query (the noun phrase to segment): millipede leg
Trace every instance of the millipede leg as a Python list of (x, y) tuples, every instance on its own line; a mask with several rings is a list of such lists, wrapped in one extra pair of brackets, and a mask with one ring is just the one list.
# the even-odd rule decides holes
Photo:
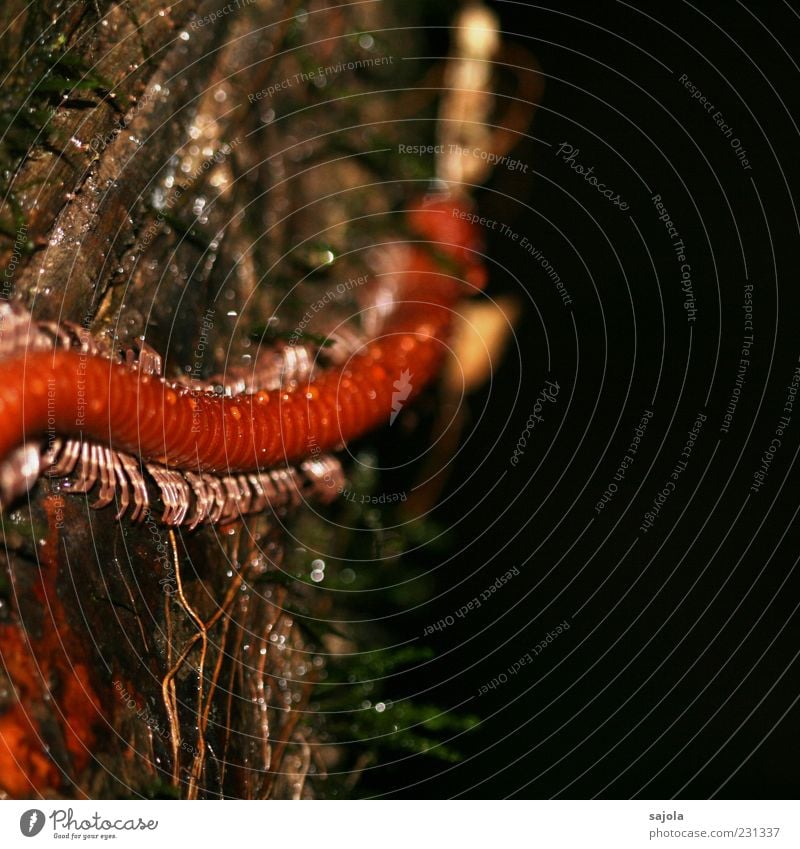
[(65, 321), (62, 325), (63, 328), (71, 333), (73, 337), (78, 343), (77, 347), (83, 353), (93, 356), (101, 355), (100, 347), (94, 336), (83, 326), (71, 321)]
[(53, 461), (52, 466), (47, 472), (48, 475), (55, 477), (65, 476), (71, 474), (77, 464), (81, 451), (81, 442), (76, 440), (68, 439), (61, 447), (61, 454)]
[(46, 474), (49, 474), (49, 470), (55, 465), (56, 461), (64, 447), (64, 442), (57, 438), (53, 440), (42, 454), (41, 459), (41, 471)]
[(119, 521), (126, 513), (130, 503), (130, 492), (129, 483), (124, 471), (122, 461), (117, 451), (110, 452), (112, 462), (114, 467), (115, 475), (119, 488), (119, 510), (115, 517)]
[(119, 456), (125, 473), (133, 488), (134, 502), (134, 509), (130, 517), (132, 522), (137, 522), (144, 518), (149, 509), (149, 500), (145, 480), (141, 472), (138, 461), (130, 455), (119, 452)]
[(188, 522), (189, 530), (193, 530), (204, 521), (210, 508), (210, 494), (201, 475), (190, 472), (186, 472), (185, 477), (191, 487), (194, 497), (194, 508)]
[(247, 477), (253, 497), (250, 506), (251, 512), (256, 513), (263, 511), (267, 505), (267, 501), (264, 490), (262, 486), (258, 475), (252, 474)]
[(314, 498), (323, 503), (329, 503), (334, 500), (344, 487), (344, 474), (340, 462), (332, 456), (327, 455), (301, 463), (300, 468), (305, 477), (305, 483), (302, 489), (304, 495)]
[(131, 368), (137, 369), (143, 374), (158, 376), (162, 376), (163, 366), (163, 360), (160, 354), (151, 346), (143, 340), (139, 340), (135, 349), (128, 349), (125, 353), (124, 359)]
[(222, 483), (225, 493), (225, 502), (221, 520), (224, 522), (233, 520), (239, 517), (243, 512), (240, 507), (241, 499), (238, 483), (235, 477), (227, 476), (222, 479)]
[(112, 453), (109, 448), (103, 447), (98, 449), (98, 461), (100, 473), (100, 490), (97, 501), (91, 505), (94, 509), (100, 509), (111, 503), (114, 499), (116, 492), (116, 487), (117, 483)]
[(80, 466), (77, 480), (71, 484), (70, 489), (74, 492), (83, 493), (87, 492), (94, 486), (98, 479), (99, 469), (97, 457), (98, 452), (98, 448), (97, 444), (84, 442), (81, 446), (80, 455)]
[(214, 525), (219, 522), (225, 508), (226, 496), (220, 479), (205, 473), (202, 477), (208, 488), (210, 496), (210, 507), (206, 521)]
[(177, 507), (174, 519), (174, 524), (178, 526), (182, 525), (185, 521), (191, 505), (191, 491), (183, 473), (176, 471), (170, 471), (170, 476), (172, 477), (175, 490), (177, 494)]

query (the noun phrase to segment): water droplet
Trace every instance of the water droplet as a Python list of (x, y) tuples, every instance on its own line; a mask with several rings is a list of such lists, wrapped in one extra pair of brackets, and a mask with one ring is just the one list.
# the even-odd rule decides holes
[(320, 559), (316, 559), (311, 562), (311, 572), (310, 574), (311, 580), (318, 583), (325, 579), (325, 562)]

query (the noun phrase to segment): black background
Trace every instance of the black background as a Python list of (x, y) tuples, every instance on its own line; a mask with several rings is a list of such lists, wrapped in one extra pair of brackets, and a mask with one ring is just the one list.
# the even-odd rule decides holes
[[(464, 759), (446, 767), (417, 756), (369, 772), (370, 794), (431, 797), (790, 798), (797, 794), (798, 704), (797, 452), (800, 445), (799, 404), (758, 494), (748, 488), (775, 431), (800, 353), (797, 271), (798, 218), (793, 196), (798, 174), (798, 14), (786, 3), (559, 4), (547, 5), (495, 3), (507, 39), (530, 50), (542, 67), (547, 88), (529, 133), (512, 154), (530, 164), (527, 176), (501, 172), (480, 196), (481, 210), (533, 241), (562, 278), (574, 303), (566, 308), (544, 270), (508, 237), (491, 233), (492, 295), (514, 293), (528, 302), (523, 319), (490, 385), (471, 398), (471, 429), (437, 518), (458, 536), (448, 558), (430, 553), (437, 597), (393, 623), (401, 638), (432, 646), (437, 658), (391, 680), (398, 698), (414, 694), (481, 718), (480, 726), (456, 740)], [(719, 431), (739, 368), (745, 279), (753, 284), (754, 346), (729, 434)], [(678, 266), (651, 197), (659, 193), (686, 246), (698, 313), (688, 324)], [(652, 529), (641, 532), (642, 517), (667, 481), (699, 412), (708, 415), (687, 465)], [(561, 391), (515, 469), (509, 461), (545, 379), (559, 380)], [(610, 504), (598, 515), (594, 509), (648, 407), (654, 414), (635, 460)], [(562, 141), (580, 149), (579, 158), (630, 204), (626, 212), (614, 206), (555, 155)], [(514, 565), (521, 571), (483, 606), (441, 631), (422, 638), (426, 626), (454, 612)], [(565, 619), (571, 627), (508, 682), (479, 697), (480, 690)], [(745, 170), (721, 129), (678, 79), (684, 73), (703, 91), (746, 150), (751, 170)], [(430, 11), (430, 24), (442, 26), (450, 12), (440, 6)], [(431, 31), (434, 47), (444, 52), (445, 29)]]

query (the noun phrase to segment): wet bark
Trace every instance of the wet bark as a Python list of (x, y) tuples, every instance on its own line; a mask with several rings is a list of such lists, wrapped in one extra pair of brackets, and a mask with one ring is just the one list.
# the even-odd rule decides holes
[[(250, 363), (259, 338), (266, 342), (298, 322), (308, 299), (296, 280), (343, 279), (361, 272), (363, 257), (337, 259), (334, 278), (325, 277), (331, 256), (370, 244), (382, 227), (362, 218), (391, 209), (402, 193), (391, 181), (379, 194), (369, 187), (384, 163), (358, 155), (392, 137), (392, 97), (362, 98), (376, 83), (389, 89), (402, 73), (396, 65), (374, 63), (370, 72), (339, 70), (326, 83), (340, 103), (306, 112), (329, 96), (311, 70), (382, 55), (357, 34), (386, 23), (384, 4), (327, 9), (315, 2), (297, 17), (295, 4), (262, 0), (218, 16), (219, 3), (188, 0), (170, 7), (152, 0), (70, 5), (43, 0), (6, 9), (3, 164), (5, 181), (0, 210), (1, 297), (24, 304), (38, 320), (79, 323), (105, 344), (123, 350), (145, 341), (164, 357), (166, 375), (199, 379)], [(115, 507), (92, 510), (93, 497), (69, 492), (62, 481), (43, 478), (29, 495), (2, 516), (5, 560), (0, 588), (0, 790), (6, 796), (97, 797), (151, 796), (273, 798), (316, 794), (330, 758), (311, 744), (320, 735), (320, 720), (306, 709), (323, 664), (323, 639), (302, 626), (303, 614), (316, 610), (313, 593), (284, 570), (285, 516), (261, 516), (231, 524), (173, 533), (161, 523), (157, 491), (150, 493), (154, 509), (141, 524), (115, 518)], [(399, 57), (405, 37), (398, 33), (391, 51)]]

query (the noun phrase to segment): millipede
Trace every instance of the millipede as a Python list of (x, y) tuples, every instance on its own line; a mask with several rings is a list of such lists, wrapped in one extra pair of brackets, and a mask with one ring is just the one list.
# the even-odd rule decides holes
[[(276, 354), (281, 365), (266, 369), (259, 386), (219, 392), (216, 386), (197, 387), (168, 381), (161, 375), (161, 358), (146, 346), (120, 355), (104, 350), (81, 328), (34, 324), (27, 312), (3, 304), (3, 385), (0, 389), (0, 457), (7, 457), (0, 478), (4, 505), (26, 490), (41, 472), (53, 477), (76, 475), (64, 488), (80, 494), (99, 486), (95, 509), (118, 503), (117, 519), (130, 510), (132, 520), (142, 519), (150, 508), (145, 471), (160, 490), (164, 524), (189, 526), (229, 521), (241, 515), (298, 503), (305, 495), (327, 501), (341, 491), (342, 469), (331, 453), (396, 414), (394, 384), (405, 374), (411, 398), (433, 379), (445, 350), (443, 345), (458, 298), (483, 288), (487, 276), (480, 258), (480, 237), (465, 199), (434, 195), (418, 199), (405, 213), (412, 239), (385, 243), (379, 263), (385, 269), (370, 308), (380, 313), (372, 339), (337, 343), (339, 363), (315, 370), (308, 348), (287, 345)], [(58, 434), (43, 448), (39, 441), (47, 434)]]
[[(386, 4), (323, 4), (275, 26), (271, 55), (264, 42), (280, 3), (244, 8), (231, 38), (224, 25), (192, 28), (192, 9), (156, 10), (147, 40), (123, 10), (99, 35), (154, 54), (118, 102), (121, 115), (99, 115), (100, 137), (84, 127), (86, 101), (58, 103), (69, 114), (70, 152), (81, 174), (50, 150), (10, 179), (23, 201), (0, 231), (23, 233), (0, 293), (0, 515), (7, 552), (0, 582), (0, 797), (178, 795), (188, 798), (299, 798), (345, 768), (350, 755), (333, 742), (338, 736), (319, 684), (338, 668), (340, 648), (361, 638), (322, 581), (348, 583), (340, 563), (362, 561), (361, 547), (390, 501), (402, 519), (425, 514), (410, 496), (371, 495), (380, 479), (360, 438), (383, 427), (404, 447), (417, 417), (406, 410), (443, 374), (430, 432), (435, 435), (454, 392), (470, 392), (464, 325), (487, 304), (465, 305), (489, 283), (481, 220), (474, 193), (520, 134), (510, 108), (495, 100), (493, 60), (502, 51), (497, 19), (482, 5), (469, 2), (455, 19), (451, 53), (422, 77), (407, 64), (407, 85), (374, 98), (370, 81), (389, 82), (383, 71), (341, 76), (329, 90), (301, 86), (306, 61), (327, 69), (340, 56), (366, 68), (395, 14)], [(398, 150), (387, 168), (387, 143), (436, 140), (434, 157), (422, 164)], [(249, 96), (283, 75), (297, 84), (259, 105)], [(460, 436), (457, 423), (445, 441), (431, 437), (432, 457), (441, 458)], [(102, 113), (117, 77), (93, 94)], [(203, 54), (210, 73), (198, 74), (190, 57)], [(302, 506), (329, 504), (343, 502), (320, 516)], [(45, 172), (50, 156), (64, 174), (56, 180)], [(368, 96), (338, 97), (340, 83)], [(71, 53), (57, 44), (56, 55), (69, 70)], [(457, 363), (462, 384), (444, 369)]]
[(120, 351), (77, 325), (34, 322), (29, 312), (11, 300), (0, 300), (0, 507), (5, 508), (26, 492), (39, 477), (62, 478), (61, 491), (87, 494), (98, 489), (93, 508), (117, 507), (115, 517), (140, 521), (150, 513), (150, 491), (154, 484), (163, 506), (162, 523), (194, 529), (202, 524), (226, 523), (246, 514), (293, 507), (308, 498), (328, 503), (344, 489), (344, 471), (333, 453), (382, 423), (391, 424), (401, 408), (433, 380), (445, 355), (448, 331), (461, 298), (482, 290), (488, 276), (481, 257), (482, 241), (469, 190), (491, 170), (485, 159), (468, 162), (461, 152), (475, 141), (490, 149), (499, 145), (484, 120), (491, 105), (487, 59), (499, 48), (495, 20), (487, 11), (467, 10), (447, 70), (437, 129), (439, 140), (435, 180), (429, 192), (406, 205), (404, 234), (382, 242), (373, 258), (374, 276), (364, 275), (357, 298), (368, 336), (348, 325), (331, 333), (322, 345), (299, 344), (297, 338), (264, 351), (246, 374), (234, 369), (205, 383), (185, 376), (169, 381), (163, 373), (161, 356), (140, 338), (137, 348)]

